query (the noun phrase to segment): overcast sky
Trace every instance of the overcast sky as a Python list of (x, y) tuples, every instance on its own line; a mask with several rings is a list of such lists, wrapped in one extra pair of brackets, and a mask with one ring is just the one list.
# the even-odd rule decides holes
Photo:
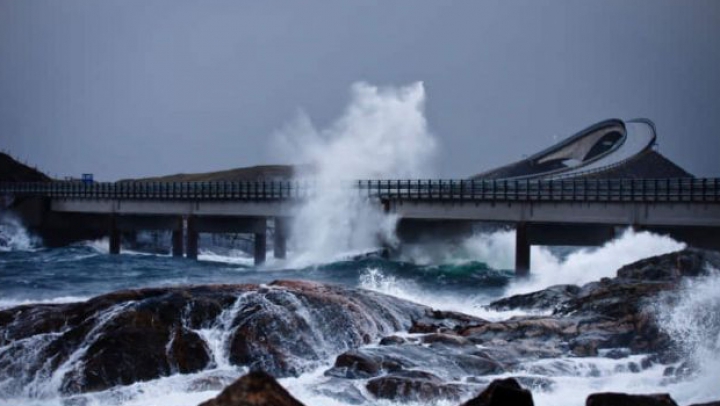
[(698, 176), (720, 176), (720, 1), (574, 1), (336, 1), (218, 1), (140, 0), (106, 1), (0, 0), (0, 148), (58, 177), (93, 172), (100, 180), (213, 170), (277, 162), (269, 138), (303, 110), (320, 128), (340, 116), (350, 97), (350, 86), (359, 80), (382, 86), (399, 86), (422, 80), (427, 94), (427, 121), (440, 146), (436, 164), (439, 177), (463, 177), (518, 159), (605, 118), (648, 117), (657, 123), (659, 151)]

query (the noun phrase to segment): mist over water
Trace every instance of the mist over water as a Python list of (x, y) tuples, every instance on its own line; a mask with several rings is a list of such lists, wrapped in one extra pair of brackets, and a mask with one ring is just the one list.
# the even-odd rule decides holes
[[(100, 240), (60, 249), (37, 248), (32, 251), (4, 251), (0, 256), (2, 275), (0, 308), (26, 303), (64, 303), (123, 288), (206, 283), (264, 283), (277, 279), (307, 279), (369, 289), (445, 310), (454, 310), (493, 320), (505, 319), (525, 312), (493, 312), (483, 306), (507, 294), (559, 283), (579, 283), (613, 275), (620, 266), (638, 259), (679, 249), (683, 245), (668, 238), (645, 232), (637, 233), (629, 230), (618, 239), (601, 247), (581, 249), (560, 255), (545, 247), (533, 250), (532, 279), (524, 282), (514, 281), (511, 269), (514, 256), (514, 235), (512, 231), (478, 234), (449, 250), (448, 256), (436, 262), (423, 258), (416, 262), (409, 256), (402, 262), (374, 258), (317, 264), (305, 268), (279, 267), (255, 268), (248, 265), (249, 256), (231, 251), (219, 255), (207, 246), (200, 261), (188, 261), (164, 255), (152, 255), (127, 251), (118, 256), (107, 255), (107, 241)], [(534, 392), (537, 405), (574, 405), (590, 393), (601, 391), (622, 391), (634, 393), (669, 392), (682, 404), (712, 400), (720, 396), (716, 383), (720, 373), (720, 321), (716, 315), (720, 313), (720, 277), (716, 276), (686, 283), (679, 298), (670, 304), (659, 303), (654, 311), (664, 327), (681, 345), (697, 371), (684, 379), (673, 379), (663, 376), (665, 366), (657, 365), (636, 374), (628, 370), (627, 363), (641, 361), (642, 355), (619, 360), (603, 358), (562, 358), (543, 360), (527, 366), (529, 373), (536, 369), (555, 382), (552, 390)], [(223, 354), (225, 331), (220, 318), (200, 334), (217, 354), (216, 366), (198, 373), (183, 375), (179, 374), (90, 394), (73, 395), (71, 399), (58, 397), (52, 383), (34, 382), (41, 395), (0, 400), (0, 405), (64, 405), (69, 401), (84, 405), (164, 405), (193, 406), (217, 394), (216, 390), (198, 389), (197, 382), (213, 378), (228, 383), (245, 371), (228, 364)], [(325, 363), (319, 363), (316, 369), (295, 378), (282, 379), (281, 383), (306, 404), (329, 405), (347, 404), (327, 395), (333, 384), (321, 373), (333, 363), (330, 355)], [(335, 390), (364, 390), (362, 382), (347, 382), (345, 387)], [(385, 401), (375, 403), (396, 406), (401, 403)], [(14, 289), (9, 281), (21, 281)], [(458, 402), (441, 402), (437, 404), (454, 405)]]
[[(417, 264), (431, 264), (435, 261), (453, 266), (456, 270), (469, 265), (485, 277), (482, 283), (476, 280), (476, 286), (482, 284), (483, 288), (457, 295), (457, 287), (443, 292), (442, 286), (423, 287), (415, 281), (401, 278), (377, 268), (370, 268), (361, 275), (360, 282), (362, 287), (438, 308), (457, 311), (492, 319), (504, 318), (518, 313), (499, 313), (487, 310), (484, 305), (501, 296), (507, 296), (540, 290), (552, 285), (565, 284), (581, 285), (607, 277), (614, 277), (619, 267), (645, 258), (680, 250), (686, 246), (668, 237), (646, 232), (638, 232), (628, 229), (620, 237), (601, 246), (575, 249), (566, 255), (560, 255), (548, 247), (532, 247), (530, 278), (518, 281), (510, 276), (514, 274), (515, 232), (511, 229), (487, 233), (479, 233), (465, 240), (458, 246), (443, 246), (439, 243), (430, 243), (429, 251), (445, 251), (445, 256), (425, 256), (423, 244), (415, 245), (403, 258)], [(491, 276), (494, 272), (498, 278), (493, 284)]]
[(720, 272), (715, 269), (711, 276), (693, 280), (686, 280), (678, 300), (659, 304), (656, 310), (662, 328), (674, 338), (690, 361), (690, 369), (693, 373), (693, 379), (682, 379), (673, 383), (682, 397), (696, 403), (717, 400), (720, 390)]
[(31, 234), (24, 228), (19, 219), (8, 213), (0, 213), (0, 252), (21, 251), (30, 251), (41, 245), (41, 240)]
[[(618, 269), (624, 265), (649, 257), (685, 249), (685, 244), (676, 241), (669, 237), (659, 235), (644, 231), (636, 232), (631, 229), (626, 229), (620, 237), (610, 241), (600, 247), (576, 249), (563, 258), (555, 254), (548, 247), (533, 247), (531, 251), (531, 275), (528, 280), (517, 282), (506, 294), (513, 294), (526, 293), (559, 284), (575, 284), (580, 285), (599, 280), (604, 277), (614, 277)], [(512, 242), (514, 243), (514, 232)]]
[[(200, 247), (199, 261), (190, 261), (169, 256), (124, 250), (122, 255), (108, 256), (108, 240), (91, 241), (57, 249), (45, 248), (12, 217), (0, 216), (0, 310), (22, 304), (72, 302), (121, 289), (200, 284), (237, 283), (266, 283), (280, 279), (308, 280), (376, 291), (442, 310), (457, 311), (492, 320), (528, 314), (524, 311), (500, 312), (488, 310), (485, 305), (500, 297), (537, 290), (558, 284), (582, 284), (613, 276), (619, 267), (641, 259), (682, 249), (684, 245), (669, 238), (646, 232), (625, 231), (620, 237), (600, 247), (560, 249), (532, 246), (530, 279), (514, 280), (515, 233), (511, 230), (477, 234), (461, 242), (438, 241), (403, 248), (401, 259), (389, 260), (366, 254), (376, 251), (381, 244), (395, 244), (396, 217), (387, 215), (355, 189), (351, 181), (359, 179), (432, 177), (432, 161), (437, 145), (424, 116), (425, 92), (421, 82), (402, 87), (378, 87), (360, 82), (352, 86), (349, 104), (339, 119), (320, 130), (303, 114), (276, 136), (287, 152), (283, 160), (308, 164), (298, 175), (298, 180), (318, 187), (297, 209), (292, 226), (288, 260), (269, 259), (264, 266), (254, 267), (252, 257), (243, 251), (211, 246)], [(693, 372), (685, 378), (665, 378), (663, 365), (656, 365), (637, 373), (629, 370), (629, 362), (640, 363), (643, 355), (634, 355), (624, 359), (559, 357), (538, 360), (526, 366), (528, 374), (553, 379), (553, 389), (533, 392), (538, 406), (579, 405), (590, 392), (617, 391), (640, 393), (669, 392), (681, 405), (720, 398), (720, 278), (716, 275), (685, 284), (680, 295), (670, 302), (654, 303), (653, 313), (691, 361)], [(247, 370), (230, 364), (228, 353), (229, 328), (240, 306), (232, 306), (197, 332), (212, 352), (212, 365), (198, 373), (173, 375), (98, 392), (65, 397), (57, 391), (63, 370), (48, 377), (38, 376), (31, 388), (8, 400), (0, 379), (0, 405), (76, 406), (113, 405), (194, 406), (218, 393), (197, 383), (216, 381), (227, 385)], [(298, 377), (281, 379), (281, 384), (307, 405), (345, 405), (353, 403), (336, 395), (345, 391), (368, 394), (362, 380), (333, 381), (323, 374), (339, 351), (330, 344), (320, 349), (324, 356)], [(397, 406), (402, 403), (374, 400), (365, 404)], [(437, 405), (456, 405), (460, 402), (442, 401)], [(30, 347), (23, 357), (36, 356)], [(76, 356), (65, 370), (75, 367)], [(0, 349), (7, 352), (12, 343)]]
[(380, 242), (391, 244), (395, 241), (394, 233), (396, 218), (383, 214), (379, 206), (370, 202), (354, 188), (354, 181), (359, 179), (404, 178), (428, 176), (436, 144), (435, 140), (428, 130), (424, 115), (425, 95), (423, 84), (419, 82), (403, 87), (377, 87), (362, 82), (352, 85), (350, 101), (341, 117), (325, 129), (317, 129), (306, 115), (302, 115), (293, 123), (278, 134), (279, 141), (290, 154), (286, 160), (308, 163), (307, 171), (297, 174), (300, 181), (315, 185), (317, 191), (299, 206), (293, 221), (290, 245), (295, 253), (290, 260), (290, 266), (303, 266), (337, 260), (339, 254), (376, 250)]

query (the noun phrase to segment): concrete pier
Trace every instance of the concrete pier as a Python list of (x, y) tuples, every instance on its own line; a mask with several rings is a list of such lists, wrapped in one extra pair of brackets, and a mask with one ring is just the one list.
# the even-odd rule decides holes
[(176, 220), (176, 228), (172, 232), (172, 257), (184, 257), (184, 220), (182, 216), (178, 216)]
[(112, 216), (110, 221), (109, 240), (109, 253), (115, 255), (120, 253), (121, 245), (121, 234), (120, 229), (118, 226), (118, 220), (116, 216)]
[[(529, 273), (531, 245), (564, 245), (587, 246), (599, 245), (617, 237), (617, 231), (629, 226), (669, 236), (697, 247), (716, 249), (720, 247), (717, 236), (720, 229), (720, 178), (698, 178), (598, 179), (584, 177), (565, 179), (393, 180), (359, 180), (356, 189), (385, 212), (399, 218), (397, 235), (403, 243), (458, 240), (477, 231), (475, 226), (484, 223), (506, 227), (516, 226), (516, 274), (523, 277)], [(165, 230), (173, 232), (172, 255), (198, 258), (198, 233), (239, 233), (255, 235), (253, 254), (257, 265), (266, 260), (268, 218), (273, 218), (276, 226), (273, 243), (276, 257), (281, 258), (287, 255), (287, 224), (304, 196), (318, 192), (311, 187), (283, 182), (199, 182), (177, 183), (168, 182), (96, 183), (87, 185), (70, 182), (0, 183), (0, 192), (17, 198), (12, 209), (51, 245), (89, 238), (110, 237), (109, 252), (120, 253), (122, 236), (128, 232), (143, 230)], [(186, 235), (182, 235), (179, 219), (182, 215), (187, 218)]]
[(199, 233), (197, 229), (197, 218), (191, 215), (187, 217), (186, 236), (186, 255), (188, 259), (197, 259), (198, 255), (198, 243)]
[(287, 239), (289, 230), (288, 219), (277, 217), (274, 220), (274, 224), (273, 247), (274, 257), (277, 259), (285, 259), (287, 254)]
[(263, 264), (266, 260), (267, 253), (267, 249), (266, 234), (264, 233), (254, 233), (254, 262), (255, 266)]
[(530, 265), (530, 243), (528, 237), (527, 223), (521, 222), (516, 225), (516, 244), (515, 267), (516, 276), (521, 277), (526, 277), (529, 275)]
[(172, 257), (184, 257), (184, 251), (183, 230), (176, 230), (172, 232)]

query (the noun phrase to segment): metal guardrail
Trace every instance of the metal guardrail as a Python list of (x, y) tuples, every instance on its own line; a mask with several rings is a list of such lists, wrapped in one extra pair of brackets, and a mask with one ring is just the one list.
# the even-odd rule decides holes
[(611, 202), (720, 202), (720, 179), (677, 179), (568, 179), (550, 180), (449, 180), (363, 181), (357, 185), (362, 189), (367, 189), (369, 193), (382, 199), (397, 200), (476, 201), (553, 201), (558, 202), (571, 201)]
[[(644, 202), (720, 202), (720, 178), (691, 179), (677, 178), (673, 179), (611, 179), (503, 180), (360, 180), (344, 186), (368, 198), (399, 201), (533, 201)], [(54, 198), (81, 199), (183, 200), (199, 201), (222, 200), (253, 200), (266, 201), (304, 199), (321, 192), (323, 188), (311, 181), (269, 181), (264, 182), (151, 182), (94, 183), (88, 184), (80, 182), (24, 182), (0, 183), (0, 194), (19, 196), (38, 196)]]

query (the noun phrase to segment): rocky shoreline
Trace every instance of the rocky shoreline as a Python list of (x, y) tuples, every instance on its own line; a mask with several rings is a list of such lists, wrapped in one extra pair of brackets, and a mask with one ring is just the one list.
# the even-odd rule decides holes
[[(197, 406), (305, 406), (285, 390), (272, 376), (260, 371), (256, 371), (243, 376), (225, 389), (216, 397)], [(480, 394), (465, 402), (460, 406), (533, 406), (534, 402), (531, 391), (522, 387), (515, 378), (493, 380)], [(585, 401), (585, 406), (677, 406), (676, 402), (666, 393), (640, 394), (630, 394), (606, 392), (590, 394)], [(694, 404), (689, 406), (720, 406), (720, 401), (700, 404)]]
[[(324, 360), (335, 358), (334, 365), (323, 372), (333, 390), (319, 388), (324, 393), (346, 403), (369, 404), (382, 399), (400, 402), (466, 401), (465, 405), (532, 404), (532, 392), (553, 390), (554, 382), (543, 361), (567, 357), (602, 357), (617, 360), (621, 369), (632, 374), (653, 367), (663, 366), (667, 380), (687, 378), (697, 369), (659, 325), (652, 312), (653, 303), (673, 303), (684, 280), (709, 274), (710, 269), (720, 269), (720, 253), (690, 249), (633, 262), (617, 271), (617, 276), (580, 286), (558, 285), (536, 292), (504, 298), (488, 305), (493, 310), (530, 310), (532, 314), (493, 321), (454, 312), (441, 311), (374, 292), (309, 282), (277, 281), (267, 285), (214, 285), (156, 288), (116, 292), (81, 303), (29, 305), (0, 310), (0, 389), (5, 394), (18, 394), (33, 385), (52, 383), (58, 392), (70, 395), (104, 390), (176, 374), (189, 374), (225, 364), (252, 371), (203, 406), (250, 405), (300, 405), (271, 378), (293, 377), (322, 367)], [(607, 394), (588, 397), (587, 405), (675, 405), (669, 397), (657, 395), (641, 398)], [(223, 376), (216, 380), (200, 380), (193, 385), (200, 390), (219, 390), (233, 381)], [(490, 379), (499, 375), (513, 378), (501, 381)], [(355, 388), (362, 381), (363, 393)]]

